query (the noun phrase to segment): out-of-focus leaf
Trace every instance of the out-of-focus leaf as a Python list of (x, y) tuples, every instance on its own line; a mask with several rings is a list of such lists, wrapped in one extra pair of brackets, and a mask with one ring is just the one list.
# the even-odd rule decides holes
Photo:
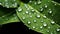
[(18, 6), (19, 2), (18, 0), (0, 0), (0, 5), (4, 6), (2, 7), (12, 8), (16, 8)]
[(11, 7), (11, 9), (3, 8), (1, 5), (0, 7), (0, 25), (3, 24), (5, 24), (13, 22), (19, 22), (19, 20), (15, 12)]

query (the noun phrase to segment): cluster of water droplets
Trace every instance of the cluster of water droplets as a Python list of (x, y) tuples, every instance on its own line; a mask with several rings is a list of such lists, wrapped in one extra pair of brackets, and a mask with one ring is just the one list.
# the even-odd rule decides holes
[[(48, 30), (47, 30), (47, 32), (51, 32), (50, 34), (53, 34), (53, 32), (52, 33), (50, 29), (51, 29), (51, 27), (53, 28), (54, 26), (53, 25), (55, 25), (55, 22), (54, 21), (48, 20), (48, 19), (46, 15), (42, 15), (33, 8), (28, 6), (26, 3), (24, 6), (25, 7), (26, 11), (24, 11), (24, 8), (21, 7), (18, 9), (19, 13), (21, 11), (23, 12), (24, 11), (25, 13), (24, 14), (27, 14), (29, 17), (23, 16), (22, 19), (26, 19), (27, 18), (28, 19), (34, 18), (34, 19), (32, 19), (33, 20), (33, 22), (31, 20), (27, 21), (27, 24), (32, 25), (32, 23), (34, 23), (35, 24), (36, 23), (37, 25), (32, 26), (33, 29), (40, 29), (40, 30), (47, 27)], [(53, 12), (52, 9), (50, 9), (48, 11), (49, 14), (51, 14)], [(45, 8), (48, 8), (48, 5), (47, 4), (44, 5)], [(53, 31), (57, 31), (57, 32), (60, 31), (60, 29), (57, 28), (56, 30)], [(43, 11), (44, 9), (43, 7), (40, 7), (41, 9), (40, 11)], [(41, 3), (39, 0), (38, 4)], [(40, 27), (36, 28), (37, 25)], [(48, 23), (45, 21), (48, 20)], [(53, 26), (49, 26), (49, 24)], [(32, 1), (29, 1), (31, 3)], [(34, 4), (37, 4), (36, 2)], [(39, 25), (39, 24), (42, 24), (42, 25)], [(44, 30), (41, 30), (44, 31)], [(44, 19), (42, 20), (42, 19)], [(51, 22), (49, 23), (49, 22)]]
[(17, 1), (15, 0), (2, 0), (4, 1), (0, 0), (0, 5), (4, 5), (3, 6), (8, 8), (11, 7), (17, 7)]

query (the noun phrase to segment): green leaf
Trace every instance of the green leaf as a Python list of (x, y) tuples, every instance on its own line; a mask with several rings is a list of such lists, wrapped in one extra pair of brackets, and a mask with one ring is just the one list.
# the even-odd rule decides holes
[(12, 9), (2, 8), (4, 7), (0, 6), (0, 25), (3, 24), (5, 24), (13, 22), (19, 22), (19, 20), (14, 10)]
[(0, 5), (4, 6), (2, 7), (12, 8), (16, 8), (18, 5), (19, 1), (17, 0), (0, 0)]
[(52, 20), (53, 20), (58, 24), (60, 25), (60, 4), (51, 0), (44, 0), (38, 1), (40, 0), (33, 0), (35, 1), (31, 0), (27, 3), (30, 5), (41, 13), (46, 15), (46, 16)]
[(41, 13), (30, 5), (29, 4), (21, 3), (20, 6), (16, 11), (18, 16), (24, 24), (33, 30), (44, 34), (60, 34), (60, 26), (59, 25), (55, 23), (56, 22), (50, 19), (51, 18), (46, 17), (46, 15)]

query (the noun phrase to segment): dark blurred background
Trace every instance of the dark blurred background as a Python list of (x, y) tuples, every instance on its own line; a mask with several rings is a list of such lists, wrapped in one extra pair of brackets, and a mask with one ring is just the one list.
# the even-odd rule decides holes
[(23, 33), (28, 34), (42, 34), (40, 33), (39, 33), (30, 29), (27, 27), (21, 22), (13, 22), (15, 23), (11, 23), (3, 25), (1, 26), (0, 24), (1, 29), (0, 27), (0, 32), (3, 32), (1, 33), (6, 32), (4, 33), (8, 32), (13, 33), (11, 32), (15, 33), (18, 32), (16, 33), (25, 34)]

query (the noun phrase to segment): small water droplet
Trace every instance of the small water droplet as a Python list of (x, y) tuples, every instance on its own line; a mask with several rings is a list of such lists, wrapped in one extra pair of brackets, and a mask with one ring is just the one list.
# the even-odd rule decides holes
[(36, 5), (37, 3), (38, 2), (33, 3)]
[(48, 7), (45, 3), (45, 8), (47, 8)]
[(29, 17), (32, 18), (32, 16)]
[(1, 6), (3, 4), (1, 3), (0, 3)]
[(35, 29), (35, 26), (33, 26), (33, 29)]
[(42, 29), (43, 27), (44, 26), (39, 27)]
[(46, 31), (49, 32), (49, 30)]
[(37, 18), (40, 18), (40, 15), (37, 15)]
[(24, 20), (25, 18), (26, 17), (21, 18)]
[(47, 28), (50, 29), (50, 27)]
[(51, 34), (53, 34), (52, 31)]
[(52, 21), (50, 22), (53, 24), (56, 22)]
[(28, 20), (28, 24), (31, 24), (30, 20), (29, 22)]
[(27, 14), (30, 12), (26, 11), (26, 15)]
[(30, 0), (29, 2), (31, 3), (33, 1)]
[(45, 21), (41, 20), (42, 23)]
[(25, 8), (28, 8), (27, 4), (24, 4)]
[(49, 13), (50, 14), (53, 12), (50, 10)]
[(4, 17), (6, 16), (1, 16)]
[(58, 4), (53, 4), (56, 6)]
[(22, 8), (19, 7), (18, 10), (20, 13), (22, 10)]
[(38, 4), (41, 4), (41, 1), (38, 1)]
[(29, 14), (30, 15), (31, 15), (30, 11)]
[(42, 25), (46, 27), (48, 25), (45, 23)]
[(60, 31), (60, 29), (57, 29), (57, 31)]
[(40, 11), (41, 11), (45, 10), (41, 7)]
[(32, 12), (36, 11), (32, 9)]
[(34, 20), (35, 23), (38, 21)]
[(27, 10), (30, 10), (28, 7)]
[(42, 17), (47, 18), (45, 15)]

